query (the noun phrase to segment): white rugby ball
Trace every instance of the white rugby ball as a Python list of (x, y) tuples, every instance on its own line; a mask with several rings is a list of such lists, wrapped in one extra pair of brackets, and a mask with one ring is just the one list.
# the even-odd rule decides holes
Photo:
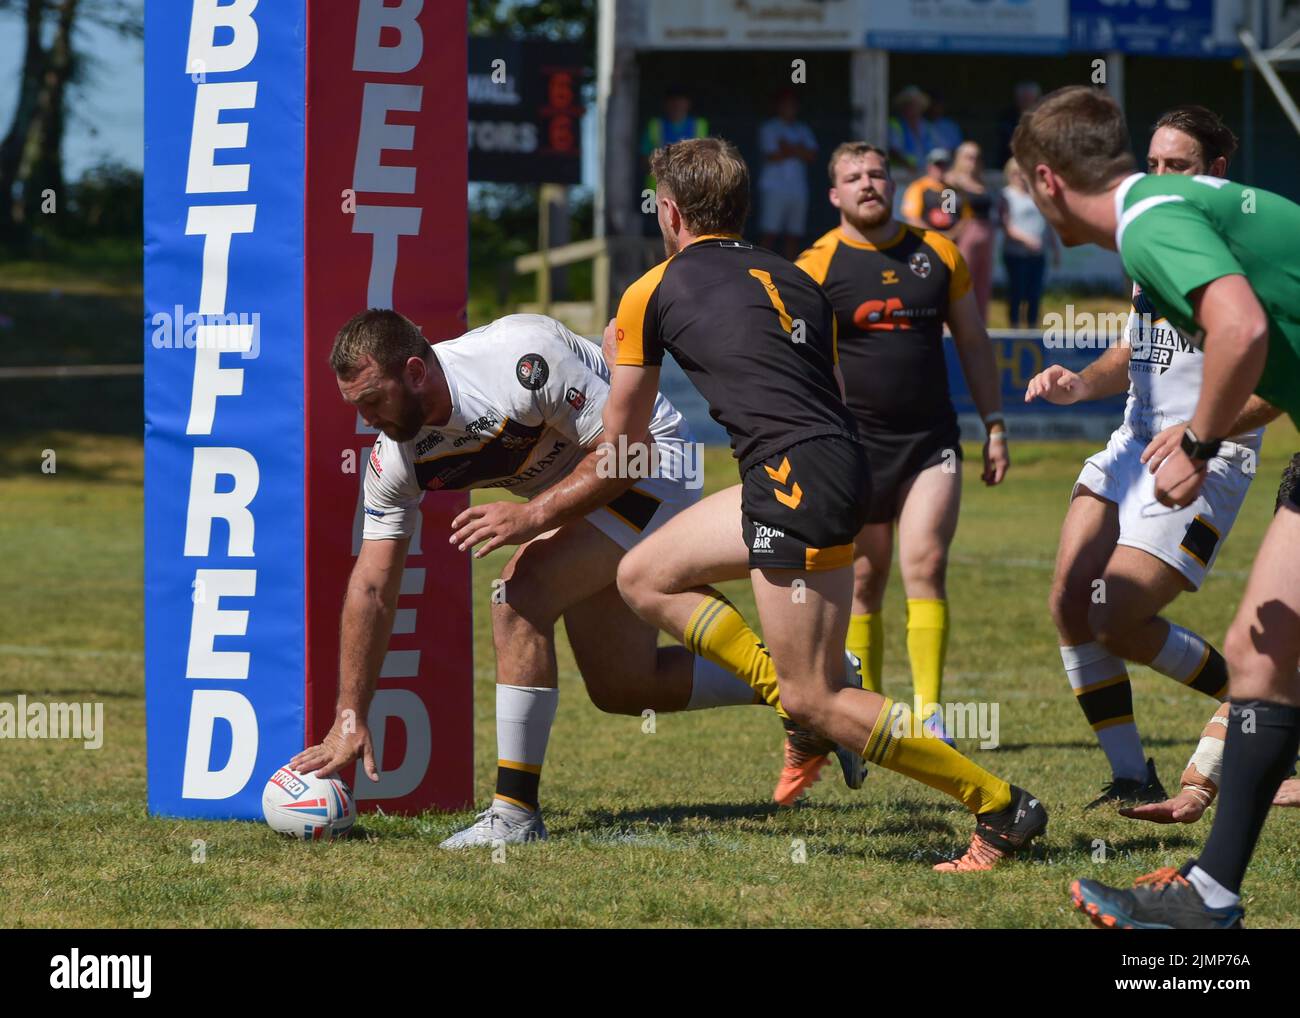
[(265, 784), (262, 799), (263, 816), (272, 830), (304, 840), (326, 840), (346, 835), (356, 820), (355, 800), (349, 786), (338, 777), (325, 778), (301, 774), (284, 765)]

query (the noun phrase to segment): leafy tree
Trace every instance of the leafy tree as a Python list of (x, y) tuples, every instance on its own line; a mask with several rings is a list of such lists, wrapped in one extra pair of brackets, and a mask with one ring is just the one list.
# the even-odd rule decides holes
[(24, 45), (16, 102), (9, 126), (0, 143), (0, 239), (20, 249), (26, 246), (46, 189), (62, 196), (64, 189), (62, 146), (68, 110), (68, 89), (83, 81), (88, 59), (78, 50), (75, 34), (78, 25), (92, 25), (135, 38), (143, 37), (143, 0), (0, 0), (0, 15), (22, 18)]

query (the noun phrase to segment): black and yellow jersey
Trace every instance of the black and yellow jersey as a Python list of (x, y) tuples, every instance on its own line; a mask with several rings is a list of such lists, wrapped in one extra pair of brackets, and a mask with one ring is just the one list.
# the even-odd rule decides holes
[(625, 291), (617, 312), (618, 365), (659, 365), (668, 350), (708, 403), (711, 416), (728, 431), (742, 475), (757, 461), (806, 439), (824, 435), (858, 437), (852, 416), (841, 400), (833, 371), (835, 360), (835, 316), (827, 297), (806, 275), (787, 260), (733, 236), (705, 236), (646, 273)]
[(796, 264), (820, 284), (833, 305), (838, 325), (838, 349), (848, 405), (863, 430), (924, 431), (956, 418), (948, 387), (942, 334), (949, 306), (972, 288), (968, 267), (955, 245), (940, 234), (901, 225), (893, 240), (879, 246), (846, 237), (839, 228), (829, 231), (799, 257)]

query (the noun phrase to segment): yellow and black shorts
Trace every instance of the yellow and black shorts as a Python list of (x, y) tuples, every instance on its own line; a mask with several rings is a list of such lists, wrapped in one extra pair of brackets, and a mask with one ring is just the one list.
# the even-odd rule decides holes
[(864, 523), (871, 487), (866, 451), (856, 439), (834, 435), (810, 438), (752, 464), (742, 477), (742, 532), (749, 551), (750, 568), (777, 568), (813, 571), (839, 568), (853, 563), (853, 539)]

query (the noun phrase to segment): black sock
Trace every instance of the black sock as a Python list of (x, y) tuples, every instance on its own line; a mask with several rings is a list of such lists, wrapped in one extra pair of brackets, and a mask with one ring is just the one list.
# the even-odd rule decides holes
[(1215, 648), (1207, 644), (1207, 653), (1205, 662), (1198, 673), (1188, 682), (1188, 686), (1216, 699), (1221, 699), (1227, 691), (1228, 675), (1226, 661)]
[(1300, 742), (1300, 708), (1268, 701), (1231, 698), (1218, 808), (1209, 837), (1196, 864), (1226, 889), (1238, 893), (1256, 843), (1278, 787), (1295, 761)]

